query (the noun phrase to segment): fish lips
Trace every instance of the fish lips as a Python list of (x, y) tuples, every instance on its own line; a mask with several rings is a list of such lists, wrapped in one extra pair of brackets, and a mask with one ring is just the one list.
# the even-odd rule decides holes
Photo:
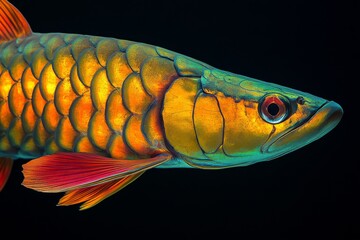
[(327, 101), (305, 122), (291, 129), (279, 137), (270, 142), (265, 143), (262, 149), (264, 152), (271, 153), (278, 155), (283, 155), (287, 153), (291, 152), (304, 146), (320, 138), (329, 132), (337, 126), (341, 119), (343, 114), (343, 110), (340, 105), (333, 101)]

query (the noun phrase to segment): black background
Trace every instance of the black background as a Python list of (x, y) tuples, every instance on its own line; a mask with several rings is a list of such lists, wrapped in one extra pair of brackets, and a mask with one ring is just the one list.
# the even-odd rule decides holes
[(262, 1), (252, 0), (230, 1), (174, 1), (112, 0), (92, 1), (78, 0), (46, 1), (35, 0), (31, 1), (12, 1), (28, 20), (34, 32), (66, 32), (120, 38), (154, 44), (195, 58), (221, 69), (294, 88), (338, 102), (344, 109), (344, 118), (334, 130), (316, 142), (276, 160), (246, 167), (214, 171), (179, 169), (154, 169), (147, 172), (130, 186), (91, 209), (78, 212), (78, 206), (57, 207), (56, 203), (63, 194), (46, 194), (33, 191), (22, 187), (21, 161), (16, 162), (8, 184), (0, 194), (0, 239), (14, 239), (20, 237), (32, 237), (36, 239), (66, 239), (76, 237), (83, 239), (131, 239), (145, 238), (150, 239), (210, 239), (214, 237), (221, 239), (360, 239), (359, 188), (358, 118), (354, 114), (358, 110), (359, 78), (358, 74), (359, 64), (355, 46), (360, 45), (355, 33), (359, 26), (355, 22), (359, 9), (357, 3), (349, 1)]

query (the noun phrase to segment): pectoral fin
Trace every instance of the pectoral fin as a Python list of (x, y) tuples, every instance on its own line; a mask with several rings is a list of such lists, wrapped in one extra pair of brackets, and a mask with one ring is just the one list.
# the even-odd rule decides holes
[(59, 205), (68, 205), (85, 202), (83, 209), (91, 207), (124, 187), (141, 175), (144, 171), (157, 166), (171, 159), (172, 155), (164, 153), (149, 159), (126, 160), (109, 158), (90, 153), (67, 153), (63, 152), (44, 156), (33, 160), (23, 165), (23, 170), (24, 180), (22, 184), (26, 187), (42, 192), (67, 192), (64, 197), (60, 200)]

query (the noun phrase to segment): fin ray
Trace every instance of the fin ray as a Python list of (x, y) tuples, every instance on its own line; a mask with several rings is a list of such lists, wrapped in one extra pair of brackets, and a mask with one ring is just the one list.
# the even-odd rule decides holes
[(0, 0), (0, 43), (21, 37), (30, 35), (32, 32), (30, 26), (25, 18), (18, 9), (6, 0)]
[(144, 171), (138, 173), (124, 177), (119, 180), (115, 180), (102, 184), (90, 187), (77, 189), (66, 192), (64, 196), (59, 200), (58, 206), (67, 206), (82, 203), (79, 210), (84, 210), (92, 207), (119, 191), (134, 181), (144, 173)]

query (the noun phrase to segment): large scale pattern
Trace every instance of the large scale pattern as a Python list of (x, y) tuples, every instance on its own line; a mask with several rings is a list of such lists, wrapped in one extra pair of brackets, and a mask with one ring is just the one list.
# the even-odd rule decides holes
[(12, 157), (31, 158), (60, 151), (93, 152), (108, 155), (115, 158), (132, 159), (153, 156), (161, 152), (167, 151), (164, 140), (164, 131), (161, 118), (161, 107), (165, 92), (175, 80), (188, 77), (201, 76), (204, 66), (183, 56), (167, 50), (149, 45), (122, 40), (71, 34), (50, 33), (52, 34), (33, 34), (28, 37), (0, 44), (0, 154)]

